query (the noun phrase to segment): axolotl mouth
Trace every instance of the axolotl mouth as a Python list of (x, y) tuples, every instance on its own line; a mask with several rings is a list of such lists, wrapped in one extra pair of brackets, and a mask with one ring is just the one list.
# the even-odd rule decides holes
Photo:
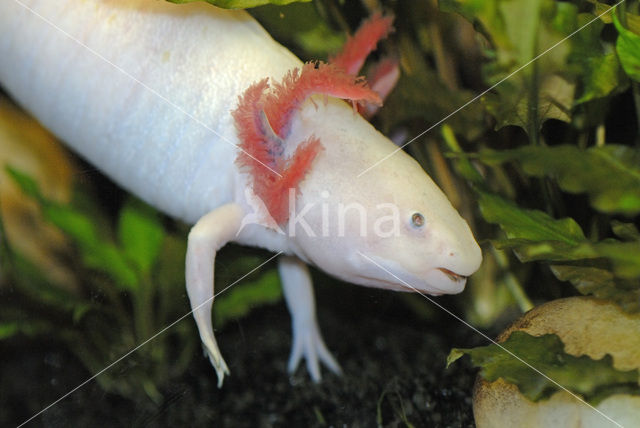
[[(438, 268), (431, 271), (433, 273), (443, 274), (450, 282), (448, 286), (441, 284), (442, 278), (437, 276), (433, 278), (434, 282), (427, 288), (419, 287), (411, 285), (419, 283), (417, 277), (405, 278), (408, 280), (400, 279), (400, 276), (394, 275), (399, 281), (387, 280), (371, 276), (362, 275), (358, 275), (357, 278), (365, 281), (354, 281), (364, 285), (393, 290), (398, 291), (426, 293), (435, 296), (439, 296), (445, 294), (456, 294), (463, 290), (466, 283), (467, 276), (460, 275), (443, 268)], [(442, 285), (436, 285), (437, 283)]]
[(468, 276), (460, 275), (448, 269), (444, 268), (437, 268), (442, 272), (450, 279), (454, 282), (466, 281), (467, 277)]
[(424, 292), (436, 296), (447, 294), (456, 294), (462, 291), (466, 284), (467, 276), (459, 274), (447, 268), (433, 268), (426, 272), (418, 275), (410, 273), (395, 263), (385, 260), (376, 261), (376, 257), (370, 258), (376, 264), (371, 271), (380, 269), (387, 272), (392, 278), (385, 278), (375, 275), (371, 275), (367, 273), (356, 275), (361, 281), (354, 281), (364, 285), (400, 291), (411, 291)]

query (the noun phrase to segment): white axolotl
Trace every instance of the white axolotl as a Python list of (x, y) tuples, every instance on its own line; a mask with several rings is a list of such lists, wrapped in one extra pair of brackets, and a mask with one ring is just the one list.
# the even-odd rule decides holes
[(177, 5), (155, 0), (1, 0), (0, 5), (0, 84), (21, 104), (70, 147), (125, 188), (167, 214), (194, 225), (189, 235), (186, 262), (186, 287), (202, 341), (221, 384), (228, 370), (215, 341), (211, 320), (215, 252), (230, 241), (282, 253), (278, 263), (286, 301), (292, 316), (293, 344), (288, 370), (293, 371), (303, 356), (313, 380), (320, 380), (319, 360), (337, 374), (341, 369), (324, 344), (317, 324), (309, 263), (345, 281), (367, 286), (432, 294), (459, 293), (481, 262), (481, 252), (469, 228), (438, 187), (412, 158), (400, 150), (373, 168), (369, 168), (395, 151), (397, 147), (337, 97), (376, 102), (376, 95), (365, 86), (329, 64), (306, 65), (270, 37), (246, 12), (223, 10), (201, 3)]

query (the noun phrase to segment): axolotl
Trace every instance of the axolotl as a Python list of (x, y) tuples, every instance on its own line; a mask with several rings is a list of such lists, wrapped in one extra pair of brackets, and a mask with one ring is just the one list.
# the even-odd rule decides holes
[(483, 256), (466, 222), (418, 163), (367, 122), (345, 101), (379, 103), (380, 99), (363, 81), (328, 63), (305, 64), (277, 42), (246, 12), (219, 9), (201, 2), (179, 5), (153, 0), (3, 0), (0, 4), (0, 82), (6, 91), (66, 144), (124, 188), (170, 216), (194, 225), (189, 233), (186, 260), (186, 288), (203, 345), (221, 383), (228, 370), (217, 345), (211, 320), (215, 255), (228, 242), (264, 248), (279, 254), (278, 266), (286, 302), (292, 316), (293, 342), (288, 369), (293, 372), (303, 357), (313, 381), (321, 379), (320, 362), (338, 374), (341, 368), (325, 345), (317, 323), (309, 264), (343, 280), (365, 286), (438, 295), (463, 291), (467, 277), (478, 269)]

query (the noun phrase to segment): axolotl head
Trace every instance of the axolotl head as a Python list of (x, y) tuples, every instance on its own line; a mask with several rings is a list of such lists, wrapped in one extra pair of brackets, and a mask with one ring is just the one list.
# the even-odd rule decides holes
[(458, 293), (464, 289), (466, 278), (478, 269), (482, 260), (481, 251), (467, 223), (453, 207), (447, 198), (416, 161), (404, 152), (341, 102), (331, 101), (303, 106), (293, 123), (291, 136), (299, 141), (314, 135), (321, 140), (323, 148), (298, 190), (294, 215), (289, 218), (287, 227), (292, 245), (298, 254), (326, 271), (347, 281), (363, 285), (405, 291), (417, 291), (434, 295)]

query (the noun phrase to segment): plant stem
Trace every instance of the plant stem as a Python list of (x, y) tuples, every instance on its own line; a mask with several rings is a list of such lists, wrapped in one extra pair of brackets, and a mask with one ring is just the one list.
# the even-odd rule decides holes
[[(636, 117), (637, 123), (640, 124), (640, 86), (637, 81), (632, 81), (632, 90), (634, 103), (635, 107)], [(639, 134), (636, 138), (636, 146), (640, 148), (640, 125), (637, 130)]]
[[(149, 277), (143, 277), (140, 281), (140, 287), (137, 293), (133, 295), (134, 303), (134, 317), (136, 329), (136, 341), (138, 343), (147, 339), (154, 333), (151, 331), (153, 323), (152, 318), (153, 314), (152, 311), (153, 301), (152, 303), (151, 282)], [(151, 355), (151, 347), (145, 351), (146, 355)]]
[(526, 294), (524, 290), (516, 277), (509, 269), (509, 262), (504, 252), (497, 250), (492, 246), (492, 251), (499, 267), (506, 270), (505, 277), (505, 283), (509, 291), (516, 302), (516, 303), (522, 312), (526, 312), (533, 308), (533, 304)]
[(2, 216), (1, 205), (0, 207), (0, 285), (7, 278), (11, 275), (13, 268), (13, 257), (11, 249), (6, 233)]
[[(540, 127), (538, 111), (539, 107), (539, 72), (538, 61), (534, 61), (530, 66), (531, 72), (531, 77), (529, 87), (529, 94), (527, 106), (528, 126), (527, 132), (529, 137), (529, 141), (530, 145), (535, 146), (539, 144), (539, 129)], [(534, 54), (537, 55), (538, 49), (536, 37), (536, 45), (534, 49)]]
[[(459, 174), (468, 180), (476, 184), (482, 183), (484, 180), (482, 176), (475, 168), (467, 157), (459, 157), (454, 164), (454, 165)], [(447, 146), (451, 151), (458, 154), (463, 153), (462, 149), (450, 125), (444, 124), (441, 129), (441, 135)]]

